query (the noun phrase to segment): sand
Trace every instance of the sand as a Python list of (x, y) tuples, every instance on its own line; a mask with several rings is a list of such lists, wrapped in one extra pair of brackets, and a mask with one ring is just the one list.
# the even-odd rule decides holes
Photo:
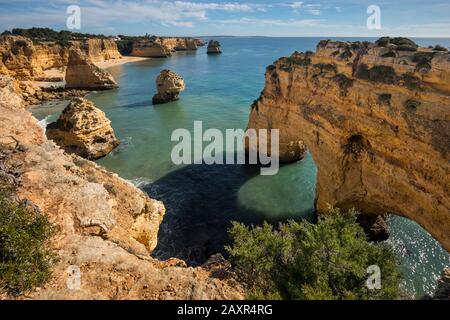
[(144, 61), (149, 59), (150, 58), (138, 57), (125, 56), (120, 59), (109, 60), (100, 62), (94, 62), (98, 67), (102, 69), (106, 69), (114, 66), (121, 65), (132, 62)]
[[(95, 65), (102, 69), (106, 69), (112, 67), (125, 64), (127, 63), (143, 61), (150, 59), (151, 58), (125, 56), (120, 59), (107, 60), (107, 61), (94, 62)], [(43, 88), (46, 87), (56, 87), (65, 85), (65, 81), (23, 81), (26, 83), (32, 84), (35, 86)], [(50, 69), (43, 72), (43, 77), (48, 79), (53, 78), (60, 78), (64, 79), (65, 75), (65, 71), (60, 69)]]

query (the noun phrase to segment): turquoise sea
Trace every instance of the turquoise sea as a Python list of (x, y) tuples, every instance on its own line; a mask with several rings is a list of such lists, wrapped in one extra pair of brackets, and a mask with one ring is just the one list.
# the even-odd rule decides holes
[[(192, 265), (202, 264), (212, 253), (223, 252), (223, 248), (228, 242), (227, 231), (233, 219), (254, 225), (266, 220), (274, 222), (292, 219), (312, 219), (315, 193), (316, 168), (310, 154), (301, 162), (283, 166), (277, 176), (261, 176), (257, 167), (234, 165), (200, 165), (176, 166), (171, 161), (171, 150), (176, 143), (171, 141), (172, 131), (179, 128), (193, 129), (194, 120), (202, 120), (204, 128), (233, 129), (246, 128), (251, 103), (258, 97), (264, 85), (264, 73), (267, 66), (280, 57), (289, 55), (296, 51), (314, 50), (319, 38), (219, 37), (224, 54), (215, 56), (207, 55), (205, 46), (196, 52), (180, 52), (167, 59), (154, 59), (113, 67), (109, 69), (120, 85), (118, 90), (93, 93), (88, 97), (107, 114), (117, 135), (122, 142), (119, 148), (98, 163), (135, 183), (151, 196), (164, 202), (167, 212), (159, 233), (159, 243), (154, 255), (162, 259), (175, 256), (184, 259)], [(393, 216), (388, 219), (392, 235), (389, 241), (394, 247), (404, 270), (405, 280), (404, 286), (407, 292), (418, 297), (433, 290), (437, 278), (445, 265), (450, 265), (449, 254), (425, 231), (415, 223), (403, 218)], [(152, 106), (151, 99), (155, 91), (155, 79), (161, 70), (168, 68), (184, 76), (187, 86), (179, 101), (164, 105)], [(33, 114), (49, 123), (56, 118), (63, 107), (61, 103), (52, 103), (35, 109)], [(438, 44), (450, 46), (450, 39), (414, 39), (425, 46)], [(347, 38), (343, 40), (374, 40)]]

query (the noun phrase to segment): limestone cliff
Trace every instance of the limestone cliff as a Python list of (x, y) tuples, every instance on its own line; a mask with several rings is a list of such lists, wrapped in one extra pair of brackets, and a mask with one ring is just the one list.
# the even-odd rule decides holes
[(185, 84), (184, 80), (181, 76), (170, 70), (162, 70), (156, 80), (157, 93), (154, 96), (152, 100), (153, 104), (161, 104), (173, 101), (178, 100), (180, 92), (185, 91)]
[(134, 43), (131, 55), (139, 57), (145, 57), (162, 58), (170, 56), (173, 52), (180, 51), (192, 51), (197, 50), (198, 46), (198, 40), (193, 38), (159, 37), (154, 37), (149, 40), (138, 41)]
[(122, 58), (121, 54), (119, 53), (117, 45), (115, 41), (108, 39), (103, 39), (97, 38), (99, 39), (89, 39), (85, 41), (73, 41), (72, 44), (76, 47), (80, 49), (94, 62), (99, 62), (118, 59)]
[[(5, 93), (14, 87), (5, 77), (0, 87), (0, 97), (8, 99), (0, 101), (0, 145), (10, 150), (6, 159), (2, 158), (1, 168), (18, 167), (18, 196), (33, 204), (49, 217), (51, 221), (59, 226), (59, 233), (50, 243), (60, 258), (51, 280), (39, 290), (27, 294), (24, 298), (39, 299), (242, 299), (242, 290), (232, 277), (214, 267), (188, 268), (181, 260), (157, 261), (149, 255), (156, 246), (158, 230), (165, 212), (163, 204), (150, 198), (130, 183), (90, 161), (65, 153), (54, 143), (46, 138), (36, 119), (28, 112), (10, 103), (8, 97), (16, 96), (14, 92)], [(74, 267), (81, 271), (81, 287), (72, 287), (67, 285)]]
[(68, 106), (63, 111), (57, 121), (48, 125), (46, 132), (47, 137), (55, 142), (68, 153), (73, 153), (87, 159), (93, 160), (101, 158), (108, 154), (120, 144), (119, 140), (117, 139), (109, 121), (106, 117), (105, 113), (99, 109), (91, 102), (82, 98), (77, 98), (72, 100)]
[(90, 39), (83, 41), (73, 41), (65, 45), (51, 42), (34, 44), (30, 39), (19, 36), (0, 36), (0, 73), (11, 76), (18, 80), (36, 80), (44, 76), (44, 71), (52, 69), (59, 69), (64, 71), (68, 64), (70, 48), (78, 49), (94, 62), (100, 62), (115, 59), (120, 59), (121, 57), (116, 44), (113, 40), (105, 39)]
[(448, 191), (450, 184), (450, 143), (450, 55), (446, 52), (407, 47), (390, 43), (356, 43), (321, 41), (317, 48), (317, 52), (295, 53), (290, 57), (280, 59), (267, 68), (265, 87), (259, 99), (253, 103), (248, 128), (280, 129), (281, 160), (292, 161), (292, 147), (302, 142), (308, 147), (318, 168), (316, 205), (319, 212), (325, 212), (328, 205), (344, 208), (355, 207), (364, 213), (378, 215), (390, 212), (402, 215), (419, 223), (435, 237), (446, 249), (450, 251), (450, 199)]
[(70, 49), (65, 78), (66, 82), (66, 88), (71, 89), (94, 90), (105, 90), (119, 87), (118, 86), (112, 75), (96, 66), (89, 57), (77, 49)]

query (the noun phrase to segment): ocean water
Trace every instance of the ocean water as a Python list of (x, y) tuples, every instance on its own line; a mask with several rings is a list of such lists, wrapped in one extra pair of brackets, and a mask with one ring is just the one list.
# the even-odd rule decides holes
[[(224, 53), (216, 56), (206, 55), (206, 48), (201, 48), (196, 52), (178, 53), (167, 59), (154, 59), (113, 67), (109, 69), (120, 85), (118, 90), (93, 93), (88, 97), (107, 114), (117, 135), (122, 142), (119, 148), (98, 163), (135, 183), (151, 196), (164, 202), (167, 212), (159, 233), (159, 243), (154, 253), (157, 258), (179, 257), (194, 265), (202, 263), (212, 254), (223, 251), (224, 245), (228, 244), (227, 231), (231, 221), (240, 221), (250, 224), (258, 224), (265, 220), (276, 222), (291, 219), (313, 219), (316, 175), (317, 171), (312, 158), (309, 154), (300, 162), (283, 166), (277, 176), (260, 176), (258, 167), (237, 165), (193, 165), (177, 166), (172, 163), (170, 155), (175, 142), (171, 142), (171, 135), (174, 129), (183, 128), (192, 130), (194, 121), (201, 120), (204, 128), (233, 129), (246, 129), (251, 102), (258, 98), (264, 84), (264, 73), (267, 66), (280, 57), (289, 55), (296, 51), (314, 50), (319, 38), (303, 38), (225, 37), (220, 39)], [(389, 241), (394, 247), (405, 274), (404, 288), (409, 294), (419, 296), (432, 291), (437, 277), (445, 265), (450, 265), (449, 256), (429, 234), (412, 221), (394, 216), (388, 220), (393, 235)], [(161, 70), (167, 68), (181, 74), (186, 82), (186, 90), (179, 101), (163, 105), (152, 106), (151, 99), (155, 91), (155, 79)], [(48, 104), (34, 110), (35, 115), (44, 123), (53, 121), (64, 106), (60, 104)], [(450, 39), (416, 39), (422, 46), (439, 44), (450, 46)]]

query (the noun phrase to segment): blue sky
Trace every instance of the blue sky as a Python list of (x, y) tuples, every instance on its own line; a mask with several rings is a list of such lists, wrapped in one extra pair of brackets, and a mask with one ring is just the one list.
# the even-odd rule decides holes
[[(198, 36), (205, 35), (316, 36), (379, 36), (384, 35), (426, 37), (450, 37), (450, 0), (395, 0), (379, 1), (375, 0), (287, 1), (249, 0), (240, 1), (212, 0), (171, 1), (167, 0), (56, 0), (39, 1), (20, 0), (0, 0), (0, 30), (18, 27), (47, 26), (60, 30), (66, 28), (66, 10), (69, 5), (79, 5), (81, 9), (81, 32), (112, 34), (145, 34)], [(369, 5), (378, 5), (381, 10), (381, 30), (369, 30), (366, 26), (368, 15), (366, 11)]]

